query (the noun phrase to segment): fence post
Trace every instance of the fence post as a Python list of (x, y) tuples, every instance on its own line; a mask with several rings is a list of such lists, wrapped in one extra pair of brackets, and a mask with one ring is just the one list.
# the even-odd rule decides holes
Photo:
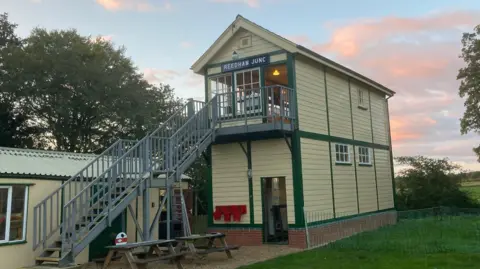
[(307, 249), (311, 248), (310, 247), (310, 240), (308, 228), (308, 218), (306, 216), (306, 211), (304, 206), (303, 208), (303, 215), (305, 216), (303, 216), (305, 227), (305, 232), (307, 245)]

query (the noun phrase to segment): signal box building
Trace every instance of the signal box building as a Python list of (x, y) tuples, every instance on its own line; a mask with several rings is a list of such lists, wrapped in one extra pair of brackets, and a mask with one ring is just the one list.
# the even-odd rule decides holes
[(392, 90), (356, 72), (261, 27), (239, 15), (236, 19), (192, 66), (194, 72), (205, 76), (205, 101), (215, 102), (217, 123), (214, 143), (208, 148), (209, 170), (208, 192), (209, 218), (209, 230), (226, 233), (229, 241), (243, 245), (259, 245), (267, 243), (284, 243), (296, 247), (306, 247), (306, 232), (322, 238), (325, 242), (338, 239), (350, 233), (344, 231), (359, 232), (395, 222), (393, 171), (388, 101), (394, 94)]

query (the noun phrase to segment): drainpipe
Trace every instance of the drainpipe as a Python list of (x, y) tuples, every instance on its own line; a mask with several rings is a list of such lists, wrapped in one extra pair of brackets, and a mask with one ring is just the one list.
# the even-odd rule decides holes
[(391, 168), (392, 186), (394, 209), (397, 209), (396, 206), (397, 205), (396, 200), (396, 191), (395, 180), (394, 171), (393, 152), (391, 134), (391, 127), (390, 123), (389, 110), (388, 101), (393, 95), (389, 96), (385, 99), (386, 101), (387, 111), (388, 129), (389, 141), (390, 155), (391, 161), (390, 159)]

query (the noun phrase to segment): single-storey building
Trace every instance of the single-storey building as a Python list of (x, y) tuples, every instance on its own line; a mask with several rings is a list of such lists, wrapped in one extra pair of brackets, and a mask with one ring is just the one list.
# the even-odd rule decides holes
[[(55, 189), (59, 188), (63, 182), (67, 180), (94, 159), (97, 155), (52, 151), (10, 148), (0, 147), (0, 260), (2, 260), (1, 268), (14, 269), (32, 265), (35, 259), (42, 250), (33, 251), (33, 207), (40, 202)], [(112, 235), (123, 231), (127, 233), (129, 242), (135, 242), (140, 241), (131, 215), (127, 210), (119, 217), (113, 221), (112, 226), (105, 230), (76, 257), (76, 263), (84, 263), (98, 257), (106, 256), (105, 246), (112, 244)], [(166, 179), (161, 177), (151, 183), (150, 193), (152, 202), (150, 210), (152, 220), (160, 204)], [(191, 196), (188, 183), (189, 177), (184, 175), (182, 185), (187, 203), (187, 207), (191, 209)], [(134, 213), (141, 224), (142, 204), (139, 196), (131, 205)], [(162, 231), (155, 229), (152, 236), (156, 239)], [(20, 252), (22, 259), (10, 258), (17, 257)], [(51, 215), (52, 221), (59, 216)], [(164, 226), (159, 224), (159, 228)]]

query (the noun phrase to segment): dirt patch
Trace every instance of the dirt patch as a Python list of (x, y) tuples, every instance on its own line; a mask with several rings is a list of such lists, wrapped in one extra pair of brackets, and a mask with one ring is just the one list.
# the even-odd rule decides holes
[[(286, 246), (272, 246), (241, 247), (240, 250), (232, 251), (233, 259), (228, 259), (225, 253), (214, 253), (210, 254), (203, 259), (192, 259), (188, 257), (181, 261), (185, 269), (234, 269), (240, 266), (246, 265), (274, 258), (280, 256), (300, 251), (300, 249), (296, 249)], [(112, 262), (107, 269), (130, 269), (129, 265), (123, 260)], [(175, 265), (157, 263), (149, 265), (148, 269), (176, 269)], [(102, 265), (97, 265), (93, 263), (89, 263), (83, 269), (98, 269), (102, 267)]]

